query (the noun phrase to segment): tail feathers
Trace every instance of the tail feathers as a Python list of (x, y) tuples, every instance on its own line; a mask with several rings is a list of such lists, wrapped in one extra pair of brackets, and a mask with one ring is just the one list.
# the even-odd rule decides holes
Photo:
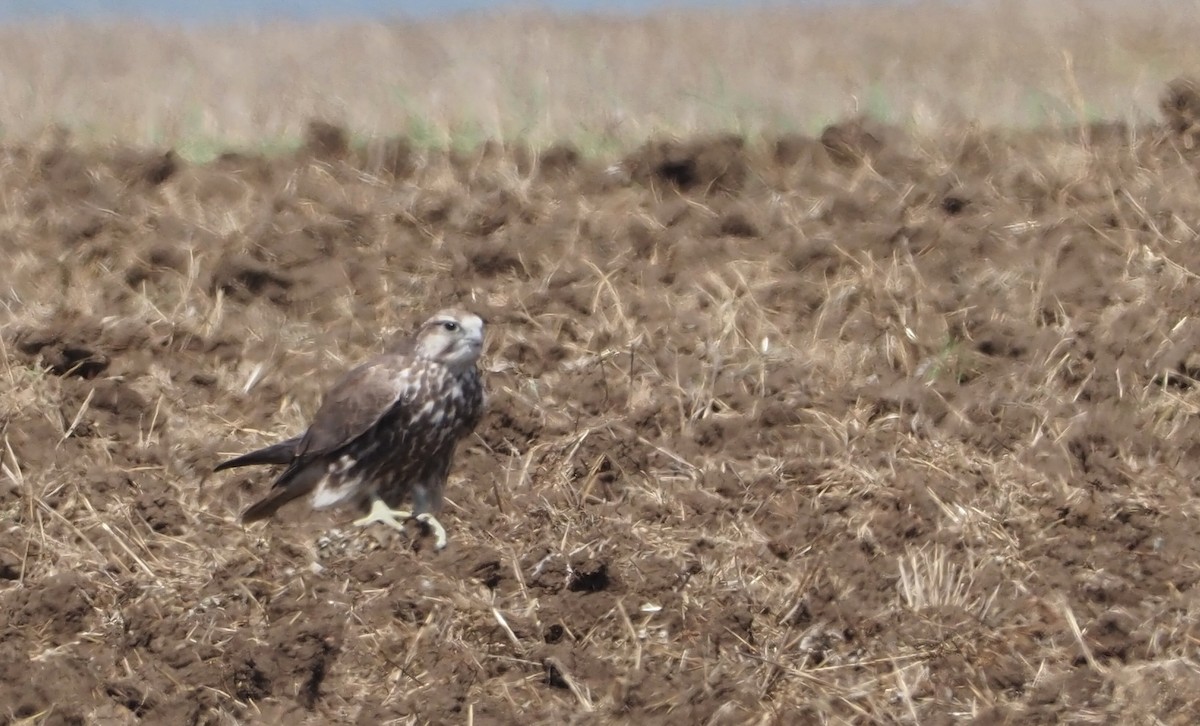
[(253, 465), (286, 464), (292, 462), (302, 437), (295, 437), (284, 441), (253, 451), (218, 464), (213, 470), (215, 472), (235, 468)]
[(298, 469), (284, 472), (273, 486), (272, 490), (266, 497), (245, 510), (241, 518), (243, 523), (249, 523), (268, 518), (284, 505), (311, 492), (325, 473), (322, 466), (311, 463)]

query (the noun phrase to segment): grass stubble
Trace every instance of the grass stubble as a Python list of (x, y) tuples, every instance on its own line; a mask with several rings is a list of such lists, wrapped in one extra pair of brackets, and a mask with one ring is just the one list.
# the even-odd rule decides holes
[[(1188, 127), (1082, 125), (1072, 130), (991, 131), (967, 124), (925, 133), (853, 121), (837, 143), (793, 137), (741, 147), (699, 139), (696, 151), (651, 147), (549, 171), (511, 144), (456, 153), (414, 149), (411, 170), (394, 176), (366, 155), (312, 143), (293, 155), (224, 158), (203, 166), (174, 161), (164, 179), (137, 152), (85, 150), (59, 138), (7, 144), (0, 167), (0, 251), (6, 271), (0, 316), (2, 474), (0, 560), (1, 667), (9, 677), (0, 716), (18, 723), (247, 722), (601, 722), (744, 723), (1057, 720), (1080, 722), (1189, 722), (1197, 713), (1194, 445), (1197, 435), (1195, 294), (1200, 197)], [(205, 477), (221, 455), (298, 432), (333, 374), (378, 349), (378, 332), (402, 328), (449, 299), (476, 305), (493, 321), (485, 356), (494, 413), (460, 454), (448, 496), (452, 549), (440, 556), (318, 516), (241, 529), (234, 516), (268, 481), (265, 475)], [(293, 104), (278, 103), (290, 116), (253, 123), (286, 135), (301, 118)], [(1167, 121), (1186, 116), (1190, 96), (1177, 88)], [(691, 160), (700, 178), (685, 178), (664, 158)], [(120, 103), (157, 98), (143, 82)], [(962, 86), (925, 84), (950, 97)]]

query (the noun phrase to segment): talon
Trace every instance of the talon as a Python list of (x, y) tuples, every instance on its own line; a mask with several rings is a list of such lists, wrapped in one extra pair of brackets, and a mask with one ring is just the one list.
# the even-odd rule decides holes
[(374, 523), (384, 524), (403, 532), (405, 523), (414, 516), (408, 511), (390, 509), (381, 499), (377, 498), (373, 500), (370, 512), (364, 517), (354, 521), (353, 524), (357, 526), (367, 526)]
[(423, 513), (415, 515), (414, 519), (429, 527), (435, 538), (435, 549), (440, 550), (446, 547), (447, 543), (447, 537), (446, 530), (436, 518), (431, 513)]

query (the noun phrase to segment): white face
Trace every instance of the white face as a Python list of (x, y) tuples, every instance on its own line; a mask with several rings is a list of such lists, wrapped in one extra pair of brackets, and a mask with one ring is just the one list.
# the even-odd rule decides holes
[(416, 354), (421, 357), (438, 361), (450, 367), (455, 368), (473, 365), (478, 359), (482, 351), (484, 332), (484, 322), (479, 316), (461, 309), (450, 308), (439, 312), (430, 318), (422, 325), (418, 335)]

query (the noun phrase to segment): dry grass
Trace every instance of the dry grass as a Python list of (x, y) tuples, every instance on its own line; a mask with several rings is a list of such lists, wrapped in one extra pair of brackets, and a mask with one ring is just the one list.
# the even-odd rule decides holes
[(471, 146), (485, 138), (522, 139), (541, 144), (568, 138), (590, 150), (610, 151), (655, 133), (738, 129), (746, 133), (813, 130), (858, 111), (929, 130), (970, 119), (999, 126), (1078, 120), (1151, 117), (1159, 89), (1166, 80), (1200, 64), (1194, 40), (1200, 23), (1186, 3), (1016, 2), (919, 3), (895, 9), (761, 10), (661, 13), (647, 19), (575, 18), (513, 13), (416, 24), (377, 24), (176, 30), (122, 25), (101, 28), (64, 24), (0, 28), (0, 105), (8, 138), (31, 138), (50, 124), (63, 124), (91, 141), (175, 145), (191, 157), (208, 158), (228, 143), (259, 148), (297, 143), (307, 117), (327, 118), (367, 135), (409, 134), (423, 144)]
[[(831, 11), (792, 34), (752, 13), (718, 26), (705, 14), (599, 26), (614, 39), (596, 56), (578, 57), (585, 25), (540, 18), (517, 54), (502, 51), (517, 19), (422, 27), (423, 47), (399, 29), (262, 31), (255, 74), (227, 36), (157, 34), (110, 49), (112, 93), (104, 116), (55, 54), (14, 51), (29, 29), (11, 29), (6, 51), (61, 91), (31, 96), (10, 132), (22, 137), (52, 119), (88, 118), (97, 137), (131, 141), (295, 137), (309, 112), (347, 120), (353, 129), (386, 135), (418, 122), (454, 138), (476, 120), (486, 135), (526, 132), (535, 140), (602, 131), (625, 143), (651, 130), (725, 127), (732, 116), (705, 106), (705, 66), (664, 37), (689, 37), (755, 101), (744, 127), (842, 113), (848, 88), (878, 83), (897, 119), (923, 107), (916, 130), (845, 123), (820, 140), (643, 148), (611, 167), (586, 160), (543, 169), (518, 147), (445, 154), (418, 148), (393, 175), (379, 153), (313, 146), (296, 155), (227, 158), (202, 166), (120, 148), (100, 153), (47, 137), (0, 150), (0, 416), (0, 722), (28, 723), (559, 723), (1194, 722), (1199, 712), (1195, 488), (1200, 330), (1195, 324), (1200, 184), (1187, 125), (992, 132), (942, 123), (962, 112), (999, 123), (1021, 119), (1020, 94), (1032, 87), (1067, 100), (1067, 116), (1152, 109), (1162, 88), (1142, 63), (1188, 57), (1188, 18), (1160, 26), (1099, 7), (1079, 32), (1063, 28), (1066, 10), (879, 11), (863, 23)], [(236, 514), (268, 484), (267, 473), (207, 475), (221, 456), (298, 432), (334, 374), (381, 347), (381, 336), (454, 299), (485, 311), (491, 415), (458, 458), (446, 518), (453, 544), (442, 554), (297, 508), (265, 526), (237, 527)], [(953, 14), (975, 13), (986, 39), (926, 29), (969, 26)], [(421, 112), (374, 103), (399, 84)], [(304, 72), (312, 48), (332, 48), (321, 75)], [(1003, 80), (985, 76), (985, 61), (1019, 58)], [(190, 76), (163, 49), (192, 43)], [(599, 74), (616, 102), (578, 94)], [(178, 120), (183, 97), (206, 111), (198, 125)], [(517, 99), (542, 98), (528, 127)], [(922, 53), (895, 49), (888, 38), (917, 38)], [(614, 131), (602, 110), (628, 114)], [(741, 60), (750, 37), (762, 55)]]

